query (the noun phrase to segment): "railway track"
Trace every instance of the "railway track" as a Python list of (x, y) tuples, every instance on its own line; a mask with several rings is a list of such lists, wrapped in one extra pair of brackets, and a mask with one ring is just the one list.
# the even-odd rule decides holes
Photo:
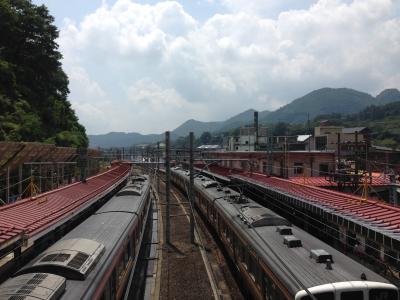
[[(162, 243), (161, 248), (161, 269), (159, 289), (159, 299), (243, 299), (240, 291), (231, 273), (224, 256), (201, 218), (195, 211), (196, 229), (195, 233), (196, 245), (190, 243), (190, 234), (189, 217), (190, 207), (187, 197), (180, 191), (172, 186), (170, 201), (171, 229), (171, 235), (170, 244)], [(163, 228), (165, 228), (166, 220), (165, 186), (162, 181), (160, 188), (158, 207), (161, 211)]]

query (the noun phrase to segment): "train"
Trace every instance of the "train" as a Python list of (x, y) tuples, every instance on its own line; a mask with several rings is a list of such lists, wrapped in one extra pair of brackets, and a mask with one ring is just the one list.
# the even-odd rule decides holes
[(14, 300), (31, 299), (71, 300), (82, 299), (96, 299), (107, 300), (122, 299), (127, 297), (126, 291), (136, 265), (146, 225), (146, 221), (151, 207), (150, 185), (148, 176), (131, 176), (126, 185), (98, 210), (92, 215), (18, 271), (14, 276), (0, 285), (0, 299)]
[[(301, 229), (291, 224), (288, 220), (228, 187), (223, 186), (213, 178), (197, 173), (194, 177), (194, 203), (196, 208), (216, 234), (233, 266), (234, 271), (239, 277), (245, 297), (260, 300), (391, 300), (399, 300), (399, 292), (398, 288), (379, 275)], [(171, 182), (184, 191), (188, 191), (189, 181), (189, 172), (178, 166), (171, 169)]]

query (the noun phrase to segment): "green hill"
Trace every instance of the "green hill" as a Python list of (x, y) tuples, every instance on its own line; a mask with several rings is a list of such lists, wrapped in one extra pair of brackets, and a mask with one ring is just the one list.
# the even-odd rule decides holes
[(308, 114), (311, 119), (319, 115), (335, 113), (348, 114), (355, 113), (366, 107), (375, 103), (376, 99), (372, 96), (366, 93), (346, 88), (323, 88), (311, 92), (301, 97), (294, 100), (290, 103), (284, 106), (270, 114), (263, 120), (269, 123), (281, 122), (298, 123), (302, 123), (307, 120)]
[(397, 89), (386, 89), (376, 96), (377, 104), (379, 104), (381, 105), (393, 102), (400, 101), (400, 91)]
[(12, 1), (0, 0), (0, 140), (13, 141), (39, 141), (53, 143), (59, 146), (84, 146), (89, 143), (83, 126), (79, 124), (78, 120), (67, 99), (68, 91), (68, 78), (62, 69), (60, 60), (62, 56), (58, 50), (58, 46), (55, 41), (58, 36), (58, 30), (53, 24), (54, 20), (45, 6), (37, 6), (26, 0)]

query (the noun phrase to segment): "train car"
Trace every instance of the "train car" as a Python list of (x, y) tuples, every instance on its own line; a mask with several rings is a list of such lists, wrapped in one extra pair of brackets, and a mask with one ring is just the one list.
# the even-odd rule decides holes
[[(219, 183), (209, 178), (197, 174), (194, 181), (195, 199), (196, 206), (216, 232), (225, 249), (241, 277), (249, 297), (256, 299), (279, 300), (287, 299), (304, 300), (399, 300), (398, 288), (379, 275), (299, 228), (293, 225), (286, 219), (229, 188), (221, 187)], [(190, 173), (175, 167), (171, 172), (171, 180), (182, 189), (187, 190)]]
[(150, 185), (148, 176), (135, 176), (130, 178), (127, 185), (91, 216), (42, 253), (26, 266), (16, 273), (16, 277), (10, 279), (0, 286), (0, 299), (14, 300), (31, 299), (106, 299), (119, 299), (123, 298), (130, 275), (136, 264), (150, 206)]

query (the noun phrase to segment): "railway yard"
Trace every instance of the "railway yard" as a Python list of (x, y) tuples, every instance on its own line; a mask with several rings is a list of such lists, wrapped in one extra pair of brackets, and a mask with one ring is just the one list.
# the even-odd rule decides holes
[[(185, 195), (179, 190), (173, 187), (171, 202), (171, 239), (169, 244), (163, 240), (161, 251), (162, 258), (160, 279), (160, 299), (242, 299), (239, 289), (231, 273), (224, 257), (207, 229), (203, 220), (195, 212), (196, 222), (196, 237), (195, 244), (191, 243), (189, 231), (189, 216), (190, 206)], [(166, 225), (165, 219), (166, 213), (165, 193), (161, 192), (158, 204), (163, 218), (163, 229)], [(165, 183), (163, 181), (160, 188), (164, 188)]]
[[(379, 240), (384, 241), (386, 255), (393, 258), (389, 248), (397, 249), (399, 229), (395, 212), (397, 207), (371, 201), (356, 204), (359, 198), (321, 188), (254, 173), (232, 172), (222, 167), (205, 167), (199, 164), (191, 174), (186, 164), (175, 164), (170, 168), (157, 163), (147, 164), (120, 161), (113, 163), (111, 168), (82, 182), (77, 182), (0, 208), (1, 269), (0, 299), (50, 299), (184, 299), (268, 299), (323, 300), (328, 299), (397, 300), (399, 281), (396, 260), (378, 259), (380, 254), (370, 254), (380, 249)], [(343, 227), (349, 244), (341, 243)], [(364, 234), (364, 241), (364, 252), (360, 246)], [(357, 241), (357, 250), (349, 237)], [(49, 280), (33, 281), (44, 276)], [(41, 289), (45, 285), (49, 292), (44, 293)], [(194, 195), (190, 199), (190, 187)], [(346, 196), (350, 200), (341, 203)], [(193, 175), (193, 186), (189, 184)], [(18, 219), (23, 213), (26, 218)]]
[(305, 1), (229, 0), (119, 0), (105, 1), (0, 0), (0, 300), (400, 300), (400, 55), (400, 0), (309, 0)]

